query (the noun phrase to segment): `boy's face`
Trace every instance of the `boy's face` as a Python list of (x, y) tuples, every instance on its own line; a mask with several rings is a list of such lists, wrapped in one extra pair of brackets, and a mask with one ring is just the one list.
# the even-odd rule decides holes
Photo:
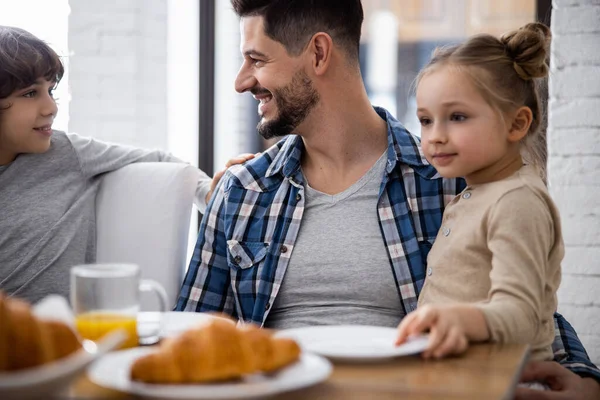
[(56, 83), (40, 78), (36, 83), (26, 88), (17, 90), (7, 98), (0, 100), (0, 165), (5, 165), (13, 161), (18, 154), (29, 153), (44, 153), (49, 149), (52, 132), (52, 124), (57, 112), (57, 106), (52, 94)]

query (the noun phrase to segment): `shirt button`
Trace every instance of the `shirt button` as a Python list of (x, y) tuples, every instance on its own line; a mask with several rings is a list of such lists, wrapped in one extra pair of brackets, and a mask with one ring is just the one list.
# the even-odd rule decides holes
[(242, 261), (241, 256), (237, 255), (239, 256), (235, 256), (233, 261), (234, 261), (235, 264), (239, 264)]
[(430, 276), (432, 275), (432, 269), (430, 266), (427, 270), (427, 275)]
[(284, 245), (283, 244), (280, 248), (281, 253), (286, 253), (288, 250), (286, 246)]
[(269, 310), (271, 306), (269, 302), (265, 305), (265, 311), (268, 311)]
[(302, 197), (300, 193), (299, 192), (296, 196), (296, 201), (300, 202), (298, 201), (300, 201)]
[(450, 229), (446, 227), (445, 226), (442, 230), (442, 232), (444, 235), (445, 236), (449, 236), (450, 232)]
[(469, 199), (471, 197), (471, 193), (469, 192), (465, 192), (462, 197), (464, 198), (462, 199)]

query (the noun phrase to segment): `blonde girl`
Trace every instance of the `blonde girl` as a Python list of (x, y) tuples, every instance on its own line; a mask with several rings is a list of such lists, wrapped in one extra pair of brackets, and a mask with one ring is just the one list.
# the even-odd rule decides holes
[(469, 342), (489, 341), (531, 344), (533, 360), (552, 360), (551, 344), (554, 338), (553, 314), (557, 305), (556, 292), (560, 282), (560, 264), (564, 254), (559, 213), (548, 193), (544, 180), (545, 148), (541, 136), (544, 119), (539, 88), (548, 74), (549, 29), (540, 23), (531, 23), (498, 39), (490, 35), (476, 35), (460, 45), (438, 49), (430, 62), (418, 75), (416, 90), (418, 116), (422, 126), (422, 149), (428, 161), (446, 178), (465, 177), (468, 187), (445, 208), (441, 227), (427, 260), (427, 274), (416, 311), (408, 315), (399, 325), (398, 343), (405, 341), (408, 336), (426, 331), (430, 332), (429, 346), (423, 354), (427, 357), (440, 357), (465, 351)]

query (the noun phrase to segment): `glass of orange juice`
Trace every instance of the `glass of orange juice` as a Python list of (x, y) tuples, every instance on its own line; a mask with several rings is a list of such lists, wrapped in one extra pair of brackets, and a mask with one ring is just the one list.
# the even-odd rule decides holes
[(167, 297), (164, 288), (157, 282), (141, 278), (140, 267), (134, 264), (92, 264), (75, 266), (71, 270), (71, 303), (75, 316), (75, 321), (78, 332), (84, 339), (97, 340), (113, 330), (121, 328), (127, 332), (128, 338), (120, 348), (136, 347), (142, 338), (138, 337), (137, 324), (137, 315), (139, 311), (140, 297), (140, 291), (154, 291), (159, 298), (162, 313), (167, 311)]

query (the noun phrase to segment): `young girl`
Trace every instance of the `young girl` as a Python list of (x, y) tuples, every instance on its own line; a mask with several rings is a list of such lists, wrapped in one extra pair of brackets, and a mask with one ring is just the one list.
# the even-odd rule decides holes
[(552, 360), (551, 344), (554, 337), (553, 313), (557, 307), (556, 292), (561, 278), (560, 263), (564, 254), (559, 214), (542, 179), (544, 167), (539, 137), (544, 120), (538, 88), (539, 80), (548, 74), (547, 60), (550, 37), (549, 28), (534, 22), (498, 39), (489, 35), (477, 35), (461, 45), (437, 50), (429, 64), (421, 71), (417, 79), (417, 113), (422, 126), (422, 147), (427, 160), (445, 177), (465, 177), (468, 187), (446, 207), (440, 231), (428, 256), (427, 276), (419, 298), (418, 309), (404, 318), (399, 326), (398, 343), (405, 341), (408, 336), (430, 330), (429, 345), (423, 356), (437, 357), (464, 352), (471, 341), (490, 341), (531, 344), (533, 359)]
[[(69, 270), (72, 265), (94, 262), (95, 258), (95, 199), (101, 175), (135, 162), (183, 162), (169, 154), (158, 150), (147, 150), (110, 144), (72, 134), (52, 130), (52, 124), (58, 110), (52, 92), (63, 76), (63, 66), (57, 54), (41, 40), (22, 29), (0, 26), (0, 290), (34, 302), (51, 293), (59, 294), (68, 297)], [(202, 211), (211, 191), (221, 175), (217, 174), (214, 181), (198, 169), (197, 204)], [(239, 163), (253, 156), (245, 155), (229, 162)]]

